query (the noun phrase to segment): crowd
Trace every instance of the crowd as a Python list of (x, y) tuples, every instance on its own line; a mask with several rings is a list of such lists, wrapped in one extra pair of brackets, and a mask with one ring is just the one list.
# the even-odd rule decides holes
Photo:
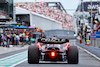
[(60, 22), (64, 25), (68, 27), (69, 29), (73, 29), (73, 25), (71, 21), (72, 17), (66, 14), (60, 10), (56, 8), (50, 7), (52, 6), (47, 6), (46, 3), (38, 4), (33, 4), (29, 3), (23, 4), (18, 4), (17, 2), (16, 6), (19, 7), (23, 8), (30, 11), (37, 13), (41, 15), (43, 15), (50, 18), (54, 19)]
[(25, 33), (22, 29), (21, 31), (16, 31), (12, 33), (6, 33), (8, 34), (4, 33), (1, 33), (0, 36), (0, 46), (5, 47), (9, 47), (10, 45), (15, 46), (21, 45), (19, 46), (23, 47), (25, 45), (23, 44), (29, 43), (31, 38), (34, 36), (30, 33), (34, 31), (30, 30), (31, 31), (25, 31)]

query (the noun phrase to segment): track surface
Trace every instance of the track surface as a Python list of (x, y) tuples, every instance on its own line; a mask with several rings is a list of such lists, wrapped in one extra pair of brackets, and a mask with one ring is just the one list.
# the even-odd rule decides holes
[(28, 64), (27, 61), (24, 62), (14, 67), (100, 67), (100, 61), (96, 59), (82, 50), (80, 48), (79, 51), (79, 64), (67, 64), (67, 62), (62, 63), (64, 62), (42, 62), (42, 60), (40, 64)]
[[(49, 62), (51, 61), (46, 62), (40, 61), (40, 64), (28, 64), (27, 61), (27, 49), (21, 50), (14, 52), (7, 53), (3, 54), (0, 55), (0, 67), (100, 67), (100, 61), (95, 58), (94, 57), (90, 55), (86, 52), (83, 50), (79, 48), (79, 64), (67, 64), (67, 62)], [(71, 45), (75, 44), (75, 42), (74, 41), (70, 41)]]

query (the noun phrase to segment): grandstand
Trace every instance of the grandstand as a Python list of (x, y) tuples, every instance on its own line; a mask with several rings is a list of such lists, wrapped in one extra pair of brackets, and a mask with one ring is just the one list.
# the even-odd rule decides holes
[[(53, 2), (55, 3), (51, 2), (47, 2), (43, 3), (16, 3), (16, 7), (21, 7), (19, 8), (26, 9), (27, 10), (38, 14), (49, 18), (57, 21), (61, 23), (62, 23), (62, 28), (64, 28), (68, 30), (73, 30), (74, 28), (72, 21), (72, 16), (68, 15), (66, 11), (63, 7), (60, 2)], [(53, 6), (49, 4), (55, 4)], [(18, 16), (17, 15), (17, 17), (18, 17)], [(29, 25), (30, 25), (30, 24), (29, 23)]]
[(13, 9), (13, 0), (0, 0), (0, 22), (4, 22), (12, 20), (13, 22), (13, 15), (14, 17), (13, 12), (14, 12)]
[(0, 18), (9, 18), (9, 15), (3, 11), (0, 10)]

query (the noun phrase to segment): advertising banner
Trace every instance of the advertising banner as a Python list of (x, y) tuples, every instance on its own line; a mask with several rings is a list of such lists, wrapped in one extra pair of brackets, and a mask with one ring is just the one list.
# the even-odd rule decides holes
[(100, 38), (100, 31), (99, 31), (97, 32), (96, 33), (96, 38)]
[(95, 39), (94, 40), (96, 39), (96, 34), (91, 34), (91, 39)]
[[(85, 2), (81, 4), (77, 9), (78, 12), (81, 8), (81, 11), (84, 9), (85, 12), (89, 12), (91, 15), (91, 9), (92, 7), (92, 14), (95, 15), (98, 11), (99, 6), (99, 2), (92, 2), (92, 6), (91, 6), (91, 2)], [(82, 6), (83, 4), (83, 8)]]

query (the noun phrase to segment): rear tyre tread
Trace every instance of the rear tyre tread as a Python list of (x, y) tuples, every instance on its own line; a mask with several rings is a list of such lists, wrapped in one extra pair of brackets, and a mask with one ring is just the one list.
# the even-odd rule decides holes
[(29, 45), (28, 52), (28, 63), (31, 64), (38, 64), (39, 62), (39, 53), (38, 46), (36, 45), (31, 45), (30, 47)]
[(68, 49), (68, 63), (71, 64), (78, 64), (79, 58), (78, 54), (78, 50), (76, 46), (70, 46)]

